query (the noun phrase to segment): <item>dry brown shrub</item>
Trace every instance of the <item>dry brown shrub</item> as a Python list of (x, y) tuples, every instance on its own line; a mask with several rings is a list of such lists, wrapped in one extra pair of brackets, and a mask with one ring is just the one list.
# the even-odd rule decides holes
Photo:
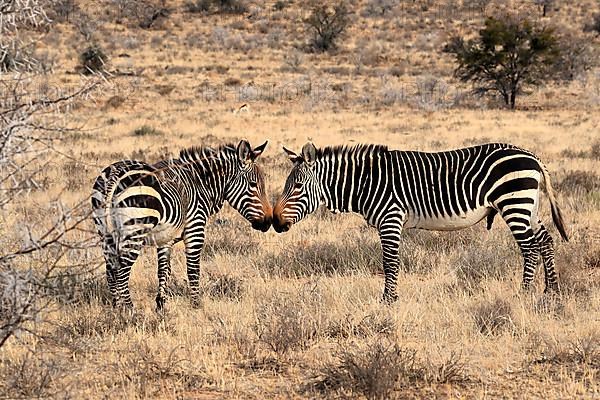
[(484, 335), (489, 336), (496, 336), (508, 331), (513, 331), (515, 327), (512, 307), (511, 303), (506, 300), (497, 297), (493, 300), (483, 301), (475, 306), (471, 311), (472, 317), (479, 332)]
[(380, 399), (389, 398), (398, 385), (402, 386), (409, 385), (422, 380), (426, 373), (424, 368), (417, 358), (417, 352), (388, 341), (375, 340), (364, 346), (353, 344), (340, 349), (335, 355), (335, 361), (324, 365), (316, 372), (312, 388), (322, 393), (335, 394), (353, 397), (360, 394), (369, 399)]

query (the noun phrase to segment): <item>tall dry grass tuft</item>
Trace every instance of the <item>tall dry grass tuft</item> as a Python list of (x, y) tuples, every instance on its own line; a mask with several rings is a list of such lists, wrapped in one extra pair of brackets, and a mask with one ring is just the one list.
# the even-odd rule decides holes
[(473, 320), (478, 331), (482, 334), (488, 336), (495, 336), (507, 332), (512, 332), (515, 328), (514, 318), (512, 304), (503, 298), (497, 297), (491, 300), (485, 300), (473, 307), (471, 311)]
[(360, 395), (370, 399), (381, 399), (390, 398), (397, 386), (411, 385), (424, 379), (425, 371), (419, 361), (415, 350), (405, 348), (395, 343), (384, 340), (375, 340), (361, 347), (355, 343), (339, 350), (335, 355), (335, 361), (326, 364), (317, 372), (313, 386), (315, 390), (327, 395), (335, 394), (352, 397)]

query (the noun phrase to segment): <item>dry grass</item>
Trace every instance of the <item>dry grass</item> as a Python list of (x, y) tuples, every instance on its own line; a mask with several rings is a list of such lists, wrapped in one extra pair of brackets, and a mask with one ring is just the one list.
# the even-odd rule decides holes
[[(83, 398), (319, 398), (342, 397), (392, 398), (486, 397), (527, 398), (590, 398), (600, 394), (598, 335), (600, 300), (600, 214), (598, 138), (600, 86), (597, 71), (562, 88), (551, 84), (522, 97), (522, 108), (514, 112), (497, 109), (493, 101), (471, 97), (452, 77), (452, 63), (429, 45), (455, 33), (476, 30), (479, 20), (462, 9), (405, 4), (405, 10), (384, 10), (385, 2), (356, 2), (358, 8), (370, 5), (365, 17), (356, 17), (337, 53), (313, 54), (302, 52), (307, 39), (289, 23), (303, 17), (300, 2), (287, 2), (279, 8), (244, 2), (252, 16), (185, 12), (184, 2), (175, 1), (168, 17), (158, 26), (142, 29), (103, 12), (96, 31), (97, 41), (109, 53), (111, 72), (122, 71), (109, 80), (106, 91), (65, 115), (70, 124), (86, 128), (81, 134), (67, 133), (59, 146), (61, 153), (39, 177), (44, 186), (0, 214), (0, 245), (9, 250), (28, 240), (27, 224), (36, 235), (50, 225), (56, 206), (48, 200), (58, 198), (67, 206), (85, 200), (100, 169), (127, 156), (152, 162), (192, 145), (217, 144), (247, 138), (254, 144), (270, 141), (261, 161), (267, 175), (267, 190), (274, 196), (280, 192), (291, 164), (280, 149), (282, 145), (297, 151), (310, 137), (319, 146), (365, 142), (386, 144), (397, 149), (440, 150), (490, 141), (507, 141), (536, 152), (548, 166), (572, 241), (563, 243), (552, 226), (547, 199), (542, 200), (542, 218), (555, 240), (562, 295), (543, 296), (543, 270), (539, 269), (531, 293), (519, 291), (522, 269), (519, 250), (499, 217), (489, 233), (482, 224), (459, 232), (404, 232), (397, 303), (389, 307), (379, 303), (383, 287), (378, 234), (356, 215), (334, 215), (321, 210), (282, 235), (252, 231), (248, 223), (228, 206), (210, 220), (202, 260), (203, 306), (193, 308), (188, 299), (182, 246), (174, 247), (171, 297), (162, 316), (153, 311), (157, 284), (155, 250), (147, 249), (132, 270), (131, 288), (136, 308), (132, 315), (116, 313), (110, 306), (102, 267), (71, 277), (79, 264), (102, 264), (100, 247), (70, 253), (64, 266), (65, 280), (49, 287), (52, 302), (47, 319), (34, 326), (37, 336), (23, 332), (3, 347), (0, 356), (0, 398), (64, 397)], [(77, 51), (86, 45), (75, 27), (65, 21), (39, 45), (58, 57), (54, 72), (43, 78), (49, 87), (74, 84), (79, 78), (71, 73), (79, 63)], [(576, 6), (562, 7), (549, 17), (577, 28), (599, 9), (595, 1), (579, 0)], [(44, 266), (48, 255), (23, 261), (23, 268)], [(91, 221), (74, 235), (95, 238)], [(250, 105), (249, 113), (231, 113), (245, 102)]]

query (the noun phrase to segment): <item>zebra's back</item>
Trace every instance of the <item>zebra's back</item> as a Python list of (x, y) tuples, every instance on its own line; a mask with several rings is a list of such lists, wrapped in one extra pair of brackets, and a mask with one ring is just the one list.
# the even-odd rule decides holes
[(400, 166), (393, 178), (395, 195), (401, 198), (408, 211), (406, 227), (441, 230), (454, 230), (473, 225), (508, 202), (519, 200), (529, 203), (532, 196), (536, 202), (540, 182), (543, 178), (543, 167), (535, 156), (530, 152), (509, 144), (493, 143), (441, 152), (391, 151), (392, 164)]

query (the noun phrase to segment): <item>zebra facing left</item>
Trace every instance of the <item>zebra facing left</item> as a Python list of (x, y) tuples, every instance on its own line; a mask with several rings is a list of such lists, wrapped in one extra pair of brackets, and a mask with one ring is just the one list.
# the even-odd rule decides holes
[(531, 285), (540, 256), (544, 265), (546, 290), (559, 291), (558, 277), (554, 267), (554, 247), (552, 238), (539, 218), (540, 191), (544, 190), (549, 198), (553, 220), (562, 238), (568, 240), (562, 216), (554, 195), (547, 169), (533, 153), (510, 144), (494, 143), (435, 153), (389, 150), (386, 146), (374, 145), (340, 146), (318, 149), (311, 143), (306, 143), (300, 155), (284, 148), (294, 165), (273, 211), (273, 227), (278, 232), (285, 232), (324, 203), (331, 212), (359, 212), (371, 226), (378, 228), (382, 249), (385, 280), (383, 300), (388, 303), (397, 300), (398, 257), (401, 231), (410, 228), (451, 231), (468, 227), (487, 217), (488, 228), (498, 213), (508, 226), (522, 253), (524, 264), (522, 285), (525, 289)]
[(266, 147), (267, 142), (255, 148), (251, 147), (248, 141), (242, 139), (237, 146), (230, 144), (214, 149), (207, 147), (194, 147), (182, 150), (177, 158), (150, 164), (141, 161), (123, 160), (106, 167), (95, 181), (92, 194), (93, 217), (98, 231), (103, 239), (103, 251), (106, 264), (106, 277), (114, 305), (133, 306), (128, 285), (131, 269), (144, 245), (157, 246), (158, 262), (158, 292), (156, 298), (157, 309), (163, 309), (166, 298), (166, 285), (171, 272), (170, 261), (172, 245), (183, 240), (185, 247), (187, 275), (192, 302), (197, 304), (199, 300), (200, 255), (205, 241), (205, 226), (209, 217), (218, 212), (226, 201), (251, 223), (253, 228), (265, 232), (271, 227), (272, 209), (265, 190), (264, 174), (256, 162)]

